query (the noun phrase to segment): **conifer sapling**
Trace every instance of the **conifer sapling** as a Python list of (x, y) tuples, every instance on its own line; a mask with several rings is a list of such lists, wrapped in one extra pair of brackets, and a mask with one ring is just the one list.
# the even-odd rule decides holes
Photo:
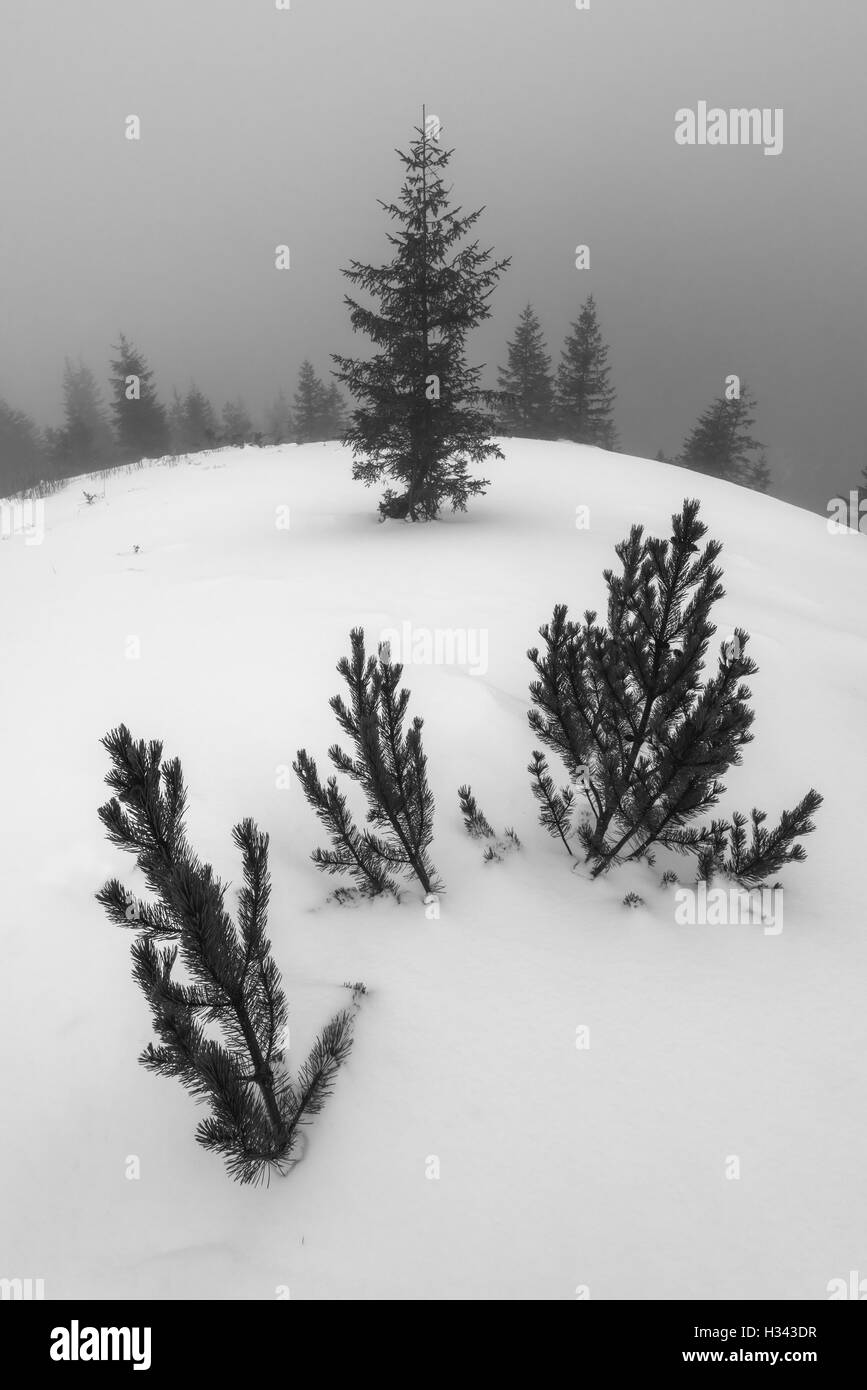
[(521, 843), (513, 827), (507, 827), (502, 836), (498, 836), (477, 802), (471, 788), (466, 784), (459, 788), (458, 796), (465, 827), (471, 838), (486, 841), (483, 857), (486, 862), (502, 862), (503, 856), (521, 848)]
[(493, 828), (478, 805), (476, 799), (468, 785), (464, 785), (459, 788), (458, 797), (466, 831), (474, 838), (493, 837), (495, 833)]
[[(270, 890), (268, 839), (249, 818), (234, 826), (233, 841), (243, 860), (243, 884), (238, 897), (237, 924), (225, 908), (226, 887), (190, 847), (184, 825), (187, 795), (179, 759), (162, 762), (162, 743), (136, 741), (122, 724), (101, 740), (112, 761), (106, 780), (114, 795), (98, 811), (110, 841), (133, 854), (154, 901), (139, 901), (114, 878), (96, 895), (112, 922), (139, 933), (132, 946), (133, 974), (150, 1006), (159, 1045), (149, 1044), (138, 1060), (150, 1071), (177, 1078), (210, 1112), (195, 1132), (199, 1144), (224, 1156), (229, 1174), (242, 1183), (257, 1183), (272, 1171), (283, 1173), (295, 1160), (299, 1129), (320, 1111), (351, 1045), (353, 1011), (341, 1011), (324, 1027), (294, 1082), (282, 1061), (288, 1009), (266, 930)], [(173, 972), (179, 959), (187, 979), (180, 981)]]
[(438, 877), (429, 855), (433, 834), (434, 800), (427, 781), (427, 762), (421, 739), (423, 721), (417, 716), (404, 733), (404, 721), (409, 700), (409, 690), (399, 688), (403, 666), (392, 662), (387, 644), (380, 645), (377, 657), (365, 655), (363, 629), (354, 629), (350, 635), (351, 655), (340, 660), (337, 668), (349, 690), (349, 703), (336, 694), (329, 704), (355, 749), (352, 757), (335, 744), (328, 751), (333, 766), (360, 785), (368, 802), (367, 828), (357, 829), (334, 775), (323, 785), (313, 759), (301, 748), (293, 765), (307, 799), (331, 836), (332, 848), (315, 850), (311, 858), (327, 873), (349, 873), (363, 896), (398, 891), (394, 874), (413, 874), (428, 895), (439, 890)]
[[(726, 769), (741, 762), (741, 749), (752, 740), (749, 687), (743, 682), (758, 669), (744, 651), (750, 638), (742, 629), (721, 645), (716, 670), (703, 680), (704, 661), (715, 627), (709, 614), (724, 592), (717, 560), (723, 547), (713, 539), (699, 549), (707, 527), (698, 519), (699, 503), (686, 500), (668, 540), (646, 536), (639, 525), (615, 548), (623, 571), (603, 573), (609, 591), (607, 625), (597, 624), (595, 611), (585, 612), (583, 624), (569, 621), (565, 605), (556, 606), (551, 622), (539, 629), (545, 647), (528, 652), (538, 678), (531, 684), (530, 725), (543, 744), (561, 759), (573, 785), (557, 791), (543, 753), (535, 751), (530, 768), (533, 792), (541, 806), (540, 821), (570, 852), (579, 844), (595, 875), (624, 859), (651, 858), (654, 846), (696, 854), (703, 877), (718, 869), (745, 883), (756, 883), (783, 864), (804, 859), (798, 839), (814, 830), (812, 818), (823, 798), (812, 788), (771, 832), (764, 827), (765, 813), (753, 811), (751, 842), (747, 845), (743, 815), (699, 827), (690, 823), (720, 801)], [(576, 794), (584, 797), (588, 815), (577, 827), (571, 822)]]

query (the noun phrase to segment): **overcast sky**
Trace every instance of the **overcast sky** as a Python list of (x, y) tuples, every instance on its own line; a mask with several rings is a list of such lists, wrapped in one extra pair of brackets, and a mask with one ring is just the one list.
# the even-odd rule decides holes
[[(490, 386), (523, 304), (533, 301), (555, 357), (584, 297), (594, 292), (611, 354), (622, 448), (631, 453), (675, 452), (699, 412), (737, 372), (759, 398), (758, 436), (768, 442), (776, 494), (820, 509), (841, 484), (854, 484), (865, 462), (864, 409), (867, 350), (863, 80), (867, 10), (861, 0), (600, 0), (579, 12), (572, 0), (292, 0), (288, 12), (261, 0), (0, 0), (0, 116), (4, 154), (0, 230), (0, 394), (44, 423), (60, 423), (63, 355), (81, 356), (105, 382), (111, 345), (121, 329), (146, 353), (164, 399), (194, 379), (217, 404), (241, 392), (257, 417), (282, 384), (291, 393), (305, 355), (324, 376), (331, 352), (366, 346), (349, 330), (339, 269), (351, 258), (385, 259), (385, 219), (375, 200), (394, 198), (401, 180), (394, 146), (407, 146), (423, 103), (441, 119), (458, 203), (487, 206), (479, 237), (513, 262), (494, 299), (494, 318), (473, 337), (469, 360), (488, 363)], [(675, 111), (705, 101), (712, 106), (784, 108), (784, 148), (778, 158), (753, 147), (683, 147), (674, 142)], [(291, 271), (274, 269), (277, 244), (291, 246)], [(591, 270), (574, 269), (578, 243), (590, 244)], [(138, 144), (123, 135), (130, 113), (142, 120)]]

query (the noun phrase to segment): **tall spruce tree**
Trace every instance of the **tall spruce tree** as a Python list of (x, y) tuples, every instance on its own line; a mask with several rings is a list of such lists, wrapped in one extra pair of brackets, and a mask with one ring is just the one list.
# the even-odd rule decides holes
[(166, 412), (159, 400), (153, 383), (153, 375), (143, 355), (121, 333), (119, 343), (114, 347), (117, 357), (112, 363), (112, 408), (119, 445), (124, 456), (129, 459), (162, 457), (170, 451), (171, 441)]
[(498, 380), (501, 396), (499, 415), (505, 433), (519, 437), (549, 438), (554, 429), (554, 392), (550, 357), (547, 352), (541, 325), (529, 302), (519, 320), (514, 337), (508, 345), (508, 365), (499, 371)]
[(387, 264), (376, 267), (353, 260), (343, 274), (377, 304), (372, 310), (346, 295), (352, 328), (370, 339), (378, 350), (368, 361), (335, 355), (338, 378), (361, 405), (354, 411), (345, 439), (353, 451), (353, 477), (370, 486), (384, 479), (388, 485), (379, 506), (381, 518), (433, 519), (445, 504), (464, 511), (469, 498), (484, 492), (488, 480), (470, 477), (469, 465), (504, 456), (490, 438), (491, 418), (485, 407), (491, 396), (479, 386), (483, 368), (467, 366), (465, 344), (468, 332), (490, 316), (490, 297), (509, 260), (495, 261), (476, 239), (462, 244), (484, 209), (463, 215), (460, 207), (452, 208), (444, 174), (454, 151), (441, 148), (424, 115), (408, 153), (397, 151), (406, 172), (398, 203), (379, 203), (397, 228), (386, 236), (395, 253)]
[(81, 361), (76, 367), (67, 357), (63, 377), (64, 425), (55, 443), (65, 472), (95, 471), (108, 466), (116, 460), (117, 446), (100, 391), (92, 371)]
[(324, 438), (325, 410), (325, 388), (309, 360), (305, 359), (299, 371), (298, 384), (294, 399), (294, 411), (297, 439), (299, 443), (313, 442)]
[(167, 423), (169, 432), (171, 452), (176, 456), (183, 453), (184, 423), (184, 402), (176, 387), (174, 387), (171, 402), (167, 410)]
[(56, 432), (43, 438), (34, 422), (26, 413), (12, 407), (0, 397), (0, 496), (7, 496), (34, 485), (49, 476), (57, 476), (57, 467), (54, 457), (54, 448), (57, 439)]
[(288, 442), (294, 439), (294, 424), (290, 407), (285, 392), (281, 389), (266, 411), (265, 428), (265, 439), (269, 444), (276, 445)]
[(243, 399), (239, 397), (232, 401), (227, 401), (222, 412), (222, 421), (221, 438), (224, 443), (231, 446), (237, 447), (254, 442), (256, 432), (253, 423)]
[(763, 492), (769, 487), (770, 475), (764, 448), (752, 435), (756, 402), (748, 388), (742, 384), (738, 398), (729, 399), (724, 395), (717, 398), (703, 413), (683, 444), (679, 463), (696, 471)]
[(573, 324), (564, 344), (556, 380), (556, 410), (559, 433), (563, 438), (615, 451), (618, 442), (613, 419), (613, 407), (616, 394), (610, 383), (609, 350), (602, 337), (594, 297), (590, 294), (582, 307), (578, 320)]
[(194, 383), (184, 398), (180, 420), (180, 453), (194, 453), (214, 448), (219, 443), (220, 431), (214, 408), (210, 401)]
[(346, 426), (346, 409), (344, 399), (336, 384), (334, 382), (324, 391), (323, 402), (323, 417), (324, 439), (340, 439), (344, 433)]

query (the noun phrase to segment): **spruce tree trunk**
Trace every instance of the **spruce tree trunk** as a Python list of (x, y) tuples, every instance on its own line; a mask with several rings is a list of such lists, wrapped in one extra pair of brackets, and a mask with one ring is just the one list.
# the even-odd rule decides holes
[(429, 460), (427, 456), (427, 428), (429, 404), (426, 393), (429, 370), (429, 325), (427, 269), (428, 265), (427, 216), (428, 205), (427, 184), (427, 140), (426, 107), (423, 106), (422, 185), (422, 209), (421, 307), (422, 325), (421, 424), (414, 452), (413, 471), (409, 494), (409, 513), (412, 520), (416, 520), (416, 508), (418, 504), (418, 493), (423, 482)]

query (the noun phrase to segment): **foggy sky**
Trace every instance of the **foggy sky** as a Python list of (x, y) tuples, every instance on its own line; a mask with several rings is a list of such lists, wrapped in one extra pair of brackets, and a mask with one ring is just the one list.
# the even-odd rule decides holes
[[(442, 120), (457, 203), (488, 208), (478, 227), (481, 242), (514, 259), (493, 300), (494, 317), (470, 339), (469, 361), (489, 363), (489, 386), (524, 303), (534, 303), (556, 362), (564, 334), (587, 294), (594, 293), (611, 355), (621, 447), (632, 454), (675, 453), (696, 416), (737, 372), (759, 398), (756, 434), (769, 445), (774, 494), (820, 509), (841, 485), (854, 485), (867, 458), (863, 424), (867, 346), (862, 88), (867, 18), (862, 0), (592, 0), (589, 13), (566, 0), (292, 0), (288, 13), (256, 0), (0, 0), (0, 118), (4, 153), (0, 229), (0, 394), (44, 424), (60, 423), (63, 356), (83, 357), (106, 387), (111, 344), (123, 330), (147, 356), (163, 401), (195, 380), (218, 406), (240, 392), (257, 419), (282, 385), (291, 396), (305, 355), (324, 377), (333, 351), (368, 351), (349, 327), (339, 269), (351, 258), (385, 260), (385, 219), (375, 200), (395, 198), (402, 175), (393, 147), (407, 147), (423, 103)], [(720, 107), (784, 108), (784, 150), (776, 159), (753, 147), (685, 148), (674, 143), (675, 111), (704, 101)], [(292, 270), (276, 271), (273, 253), (280, 242), (291, 246)], [(590, 244), (591, 270), (573, 268), (578, 243)], [(123, 138), (130, 113), (143, 122), (140, 143)]]

